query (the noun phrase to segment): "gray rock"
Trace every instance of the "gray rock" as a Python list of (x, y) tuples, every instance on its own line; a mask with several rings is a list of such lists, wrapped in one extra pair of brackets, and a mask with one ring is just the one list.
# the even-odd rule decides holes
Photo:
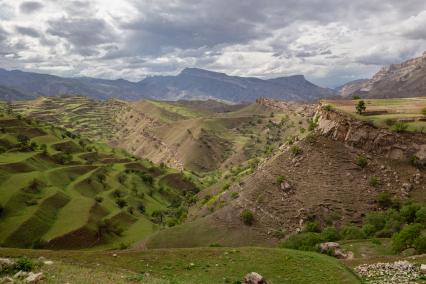
[(246, 275), (243, 280), (243, 283), (248, 284), (267, 284), (266, 280), (259, 274), (255, 272), (251, 272)]
[(38, 283), (45, 278), (43, 272), (36, 273), (30, 272), (26, 278), (25, 278), (24, 282), (27, 283), (32, 283), (30, 284)]
[(1, 284), (6, 283), (14, 283), (15, 281), (10, 277), (2, 277), (4, 278), (0, 278), (0, 282)]
[(24, 271), (21, 271), (17, 272), (14, 276), (14, 278), (24, 278), (28, 277), (29, 273)]
[(12, 269), (15, 268), (16, 264), (17, 263), (13, 260), (6, 258), (0, 258), (0, 272), (6, 270)]

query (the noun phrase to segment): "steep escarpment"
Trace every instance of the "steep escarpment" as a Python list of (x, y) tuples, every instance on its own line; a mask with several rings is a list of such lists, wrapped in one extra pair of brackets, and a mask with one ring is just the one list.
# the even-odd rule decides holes
[(334, 140), (342, 142), (346, 145), (367, 151), (373, 154), (380, 155), (390, 159), (408, 162), (414, 159), (419, 163), (426, 164), (426, 135), (422, 133), (397, 133), (387, 129), (377, 128), (368, 123), (356, 119), (334, 110), (325, 110), (320, 107), (316, 115), (318, 118), (318, 129), (321, 134)]
[(344, 97), (355, 95), (359, 95), (368, 98), (390, 98), (413, 97), (418, 97), (425, 96), (426, 92), (426, 52), (419, 56), (398, 64), (394, 64), (384, 67), (370, 79), (364, 82), (357, 82), (354, 84), (350, 83), (348, 87), (340, 91), (340, 95)]

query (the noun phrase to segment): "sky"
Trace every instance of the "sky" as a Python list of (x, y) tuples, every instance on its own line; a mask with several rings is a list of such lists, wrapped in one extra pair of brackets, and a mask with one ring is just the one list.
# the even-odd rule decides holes
[(233, 75), (266, 78), (302, 74), (313, 82), (322, 86), (334, 87), (351, 80), (370, 77), (383, 66), (421, 55), (426, 49), (426, 0), (420, 0), (211, 0), (88, 0), (84, 1), (58, 0), (31, 1), (13, 0), (0, 0), (0, 68), (32, 71), (70, 77), (87, 76), (109, 79), (122, 78), (136, 82), (147, 76), (178, 74), (184, 67), (196, 67)]

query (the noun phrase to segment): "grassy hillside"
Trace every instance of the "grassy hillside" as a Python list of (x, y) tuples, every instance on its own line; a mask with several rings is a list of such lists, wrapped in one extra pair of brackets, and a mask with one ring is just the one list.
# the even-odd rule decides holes
[(163, 162), (177, 169), (186, 169), (204, 174), (219, 170), (223, 172), (257, 158), (267, 157), (287, 140), (305, 136), (309, 125), (308, 118), (297, 111), (297, 105), (283, 105), (277, 108), (256, 103), (248, 105), (228, 105), (211, 101), (203, 102), (174, 102), (154, 101), (124, 102), (112, 100), (108, 101), (94, 101), (87, 98), (74, 96), (40, 98), (33, 101), (16, 102), (12, 106), (16, 112), (45, 121), (53, 123), (94, 140), (100, 140), (112, 146), (122, 148), (135, 155), (147, 158), (157, 163)]
[(41, 256), (54, 260), (54, 264), (40, 268), (48, 273), (46, 283), (160, 283), (164, 284), (173, 283), (209, 284), (214, 283), (240, 283), (245, 274), (255, 271), (264, 276), (270, 284), (287, 283), (338, 283), (347, 284), (360, 282), (356, 276), (334, 258), (314, 253), (280, 249), (254, 248), (200, 248), (198, 249), (183, 249), (151, 250), (140, 252), (134, 252), (130, 251), (118, 252), (116, 257), (111, 256), (116, 252), (61, 252), (7, 249), (0, 249), (0, 256), (12, 256), (27, 255), (35, 258)]
[(182, 221), (186, 216), (187, 208), (198, 189), (186, 176), (165, 167), (158, 167), (148, 161), (136, 158), (121, 150), (114, 149), (104, 144), (94, 143), (83, 137), (66, 130), (12, 113), (4, 103), (0, 108), (0, 242), (1, 246), (23, 247), (79, 248), (97, 246), (110, 247), (125, 246), (145, 237), (166, 224), (172, 226)]

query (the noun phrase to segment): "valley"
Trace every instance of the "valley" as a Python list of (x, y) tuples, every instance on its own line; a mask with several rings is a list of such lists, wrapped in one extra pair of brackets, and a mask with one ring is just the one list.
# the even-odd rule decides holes
[[(389, 248), (402, 225), (384, 233), (365, 231), (366, 216), (391, 210), (383, 206), (393, 206), (402, 212), (414, 200), (419, 208), (426, 202), (424, 176), (426, 138), (421, 127), (424, 100), (420, 98), (407, 99), (365, 100), (367, 108), (363, 115), (356, 114), (355, 107), (360, 100), (326, 100), (316, 105), (291, 103), (262, 98), (251, 104), (230, 105), (214, 101), (146, 101), (131, 102), (116, 100), (98, 101), (79, 96), (68, 95), (2, 104), (0, 171), (2, 179), (0, 201), (2, 212), (0, 222), (2, 247), (33, 248), (25, 251), (12, 248), (0, 249), (0, 256), (13, 257), (22, 254), (35, 258), (42, 256), (54, 260), (54, 266), (40, 265), (52, 284), (69, 280), (96, 283), (95, 277), (111, 279), (116, 283), (138, 281), (142, 283), (218, 283), (224, 278), (238, 282), (248, 271), (243, 263), (249, 259), (252, 266), (272, 283), (281, 283), (283, 275), (289, 275), (295, 283), (358, 283), (359, 277), (343, 264), (358, 270), (360, 265), (382, 261), (407, 260), (417, 270), (420, 262)], [(298, 252), (286, 248), (318, 251), (318, 244), (337, 240), (354, 255), (341, 262), (312, 252)], [(306, 262), (306, 258), (312, 259), (312, 277), (297, 270), (297, 263)], [(408, 125), (402, 131), (388, 125), (389, 115), (396, 123), (409, 117), (420, 121), (402, 121)], [(146, 269), (128, 264), (141, 257)], [(60, 269), (79, 271), (80, 276), (71, 276)], [(75, 249), (91, 249), (87, 254), (74, 253)], [(328, 267), (323, 277), (320, 272), (317, 267)], [(96, 268), (96, 262), (103, 262), (104, 269)], [(276, 259), (284, 259), (282, 265), (275, 266)], [(57, 249), (68, 249), (68, 254)]]

